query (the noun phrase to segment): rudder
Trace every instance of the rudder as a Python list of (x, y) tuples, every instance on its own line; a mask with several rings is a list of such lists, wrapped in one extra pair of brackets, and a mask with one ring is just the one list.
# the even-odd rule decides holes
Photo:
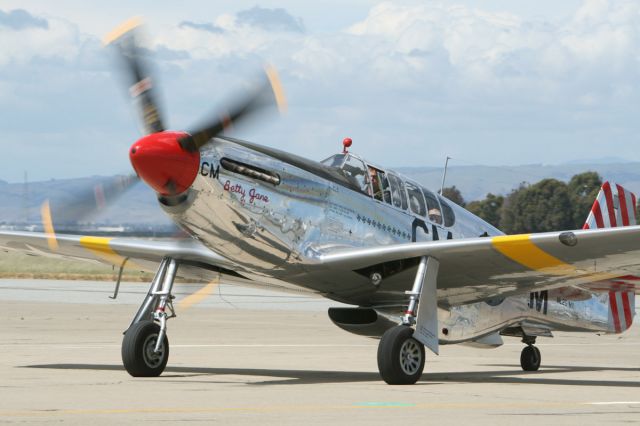
[(582, 229), (589, 229), (606, 228), (635, 225), (636, 223), (636, 195), (620, 185), (607, 181), (603, 183), (584, 225)]
[(614, 290), (608, 292), (609, 300), (609, 319), (608, 323), (610, 332), (618, 334), (623, 332), (631, 327), (635, 313), (635, 293), (632, 291), (612, 291)]

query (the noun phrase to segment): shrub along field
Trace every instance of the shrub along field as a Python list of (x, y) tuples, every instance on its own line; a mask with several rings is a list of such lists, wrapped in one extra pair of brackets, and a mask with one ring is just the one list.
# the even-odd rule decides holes
[(567, 183), (559, 180), (547, 178), (533, 184), (524, 182), (505, 196), (488, 193), (485, 199), (466, 203), (460, 190), (454, 186), (442, 190), (445, 196), (498, 228), (507, 234), (556, 231), (581, 229), (588, 215), (603, 182), (602, 176), (595, 172), (584, 172), (573, 176)]
[[(97, 263), (69, 260), (63, 260), (45, 257), (37, 257), (15, 252), (0, 252), (0, 278), (54, 279), (98, 280), (113, 281), (117, 280), (118, 268)], [(139, 271), (125, 267), (122, 280), (129, 281), (149, 281), (153, 278), (153, 274)]]

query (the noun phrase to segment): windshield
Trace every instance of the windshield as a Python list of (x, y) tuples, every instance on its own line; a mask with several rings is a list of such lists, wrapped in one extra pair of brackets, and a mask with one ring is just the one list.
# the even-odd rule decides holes
[(322, 164), (329, 167), (341, 168), (344, 161), (346, 155), (344, 154), (336, 154), (320, 162)]
[(368, 177), (364, 164), (362, 161), (352, 156), (349, 156), (344, 164), (342, 168), (342, 173), (362, 192), (369, 195), (372, 195)]

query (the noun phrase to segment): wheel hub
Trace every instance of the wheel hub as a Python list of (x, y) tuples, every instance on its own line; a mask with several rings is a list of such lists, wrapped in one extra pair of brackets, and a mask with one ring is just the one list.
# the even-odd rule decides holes
[(413, 375), (417, 373), (420, 368), (422, 355), (420, 349), (419, 344), (413, 339), (407, 339), (402, 345), (400, 351), (400, 365), (404, 373), (408, 375)]
[(160, 350), (156, 353), (155, 348), (158, 336), (157, 334), (152, 334), (147, 336), (143, 344), (143, 358), (146, 365), (151, 368), (155, 368), (159, 366), (162, 362), (164, 355), (165, 347), (164, 349), (164, 344), (160, 344)]

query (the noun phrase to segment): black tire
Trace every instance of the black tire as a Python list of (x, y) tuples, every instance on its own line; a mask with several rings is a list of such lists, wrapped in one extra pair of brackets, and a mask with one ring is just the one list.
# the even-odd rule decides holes
[(421, 376), (424, 368), (425, 360), (425, 353), (424, 346), (412, 337), (414, 330), (410, 327), (401, 325), (387, 330), (383, 335), (379, 343), (377, 358), (379, 372), (382, 378), (387, 384), (394, 385), (404, 385), (413, 384), (417, 382)]
[(532, 345), (523, 348), (520, 359), (522, 369), (525, 371), (536, 371), (539, 369), (541, 362), (541, 356), (540, 352), (538, 348)]
[(141, 321), (130, 327), (126, 332), (123, 339), (121, 352), (123, 364), (128, 373), (134, 377), (158, 377), (164, 370), (168, 361), (169, 353), (169, 344), (168, 339), (165, 334), (160, 352), (157, 355), (154, 351), (160, 329), (159, 325), (150, 321)]

